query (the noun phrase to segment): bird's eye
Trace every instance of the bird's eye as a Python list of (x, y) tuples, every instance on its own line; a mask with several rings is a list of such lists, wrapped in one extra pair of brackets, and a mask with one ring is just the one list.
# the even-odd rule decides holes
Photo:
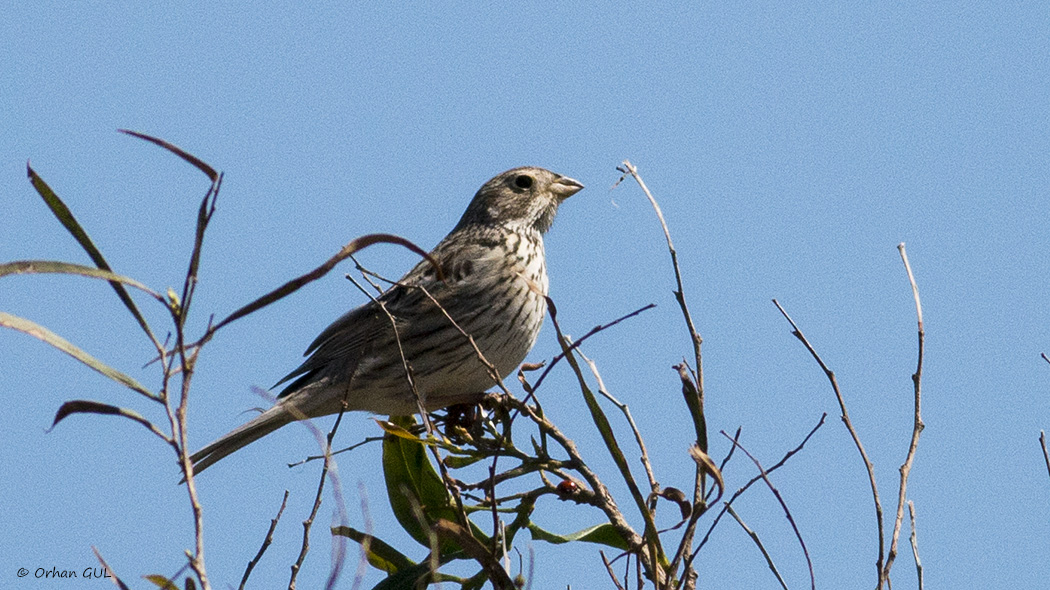
[(515, 177), (514, 182), (515, 186), (522, 189), (527, 189), (532, 187), (533, 183), (533, 178), (530, 176), (522, 174)]

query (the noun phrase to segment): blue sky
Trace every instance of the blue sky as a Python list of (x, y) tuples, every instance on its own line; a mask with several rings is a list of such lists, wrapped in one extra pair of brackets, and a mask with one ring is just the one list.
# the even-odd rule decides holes
[[(0, 31), (0, 259), (88, 260), (24, 179), (27, 159), (65, 200), (117, 271), (161, 290), (181, 284), (205, 179), (175, 157), (114, 130), (127, 127), (172, 141), (227, 174), (205, 249), (194, 329), (319, 264), (358, 234), (391, 231), (430, 248), (452, 227), (478, 186), (507, 167), (536, 164), (578, 179), (588, 187), (565, 204), (546, 242), (552, 291), (564, 330), (575, 335), (651, 302), (658, 307), (593, 339), (586, 347), (612, 393), (632, 407), (662, 483), (687, 489), (690, 431), (672, 365), (689, 353), (661, 230), (641, 191), (629, 182), (612, 191), (621, 159), (634, 161), (664, 209), (681, 260), (687, 294), (704, 343), (708, 417), (716, 460), (729, 449), (717, 431), (743, 428), (742, 443), (764, 463), (774, 463), (828, 411), (828, 422), (774, 478), (807, 542), (820, 587), (872, 586), (876, 548), (871, 492), (827, 382), (770, 301), (779, 299), (837, 374), (853, 420), (874, 462), (885, 509), (890, 513), (911, 427), (911, 382), (916, 346), (914, 304), (895, 245), (905, 241), (923, 299), (927, 333), (923, 434), (908, 493), (917, 507), (920, 549), (929, 587), (1036, 587), (1050, 577), (1050, 484), (1036, 437), (1050, 425), (1050, 366), (1038, 354), (1050, 350), (1048, 207), (1050, 188), (1050, 13), (1044, 3), (766, 3), (570, 6), (529, 3), (509, 9), (448, 5), (310, 7), (230, 2), (198, 7), (31, 3), (8, 6)], [(132, 407), (160, 421), (156, 409), (33, 338), (0, 330), (0, 441), (3, 586), (42, 587), (45, 581), (15, 577), (17, 568), (93, 566), (92, 545), (126, 578), (176, 571), (192, 541), (190, 513), (169, 450), (133, 424), (106, 417), (75, 417), (44, 433), (63, 400), (85, 398)], [(287, 489), (290, 502), (271, 548), (253, 576), (259, 586), (285, 583), (316, 488), (316, 467), (285, 468), (315, 449), (307, 430), (290, 426), (224, 461), (201, 477), (209, 572), (216, 587), (237, 584)], [(330, 321), (365, 298), (336, 273), (222, 332), (202, 355), (190, 410), (192, 447), (199, 447), (246, 419), (243, 411), (263, 403), (251, 389), (270, 385), (297, 365), (306, 346)], [(107, 285), (86, 279), (24, 276), (0, 280), (0, 310), (39, 322), (152, 387), (158, 384), (148, 344)], [(727, 519), (698, 558), (701, 588), (778, 588), (745, 532)], [(769, 490), (754, 488), (736, 508), (763, 539), (791, 587), (808, 584), (804, 558)], [(558, 367), (541, 393), (547, 411), (612, 483), (616, 480), (567, 367)], [(379, 534), (392, 528), (374, 444), (339, 459), (352, 523), (363, 527), (359, 481)], [(558, 548), (536, 542), (537, 588), (608, 584), (594, 545)], [(318, 586), (328, 572), (330, 501), (314, 534), (301, 586)], [(565, 533), (599, 522), (599, 513), (549, 500), (537, 519)], [(401, 275), (415, 260), (392, 245), (368, 251), (362, 261), (386, 275)], [(345, 445), (378, 431), (366, 415), (347, 417), (337, 438)], [(904, 544), (893, 577), (897, 588), (915, 587), (914, 566)], [(528, 360), (549, 359), (558, 348), (549, 324)], [(755, 473), (739, 456), (725, 473), (731, 491)], [(423, 550), (392, 531), (386, 539), (420, 560)], [(148, 318), (162, 328), (165, 311), (143, 300)]]

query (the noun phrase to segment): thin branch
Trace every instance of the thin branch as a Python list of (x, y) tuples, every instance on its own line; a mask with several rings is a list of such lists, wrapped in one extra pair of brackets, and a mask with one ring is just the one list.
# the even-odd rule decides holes
[(773, 303), (792, 326), (792, 333), (806, 348), (823, 371), (830, 382), (839, 405), (841, 413), (841, 418), (862, 458), (867, 472), (875, 506), (878, 537), (878, 556), (876, 565), (880, 588), (882, 584), (883, 565), (885, 558), (885, 536), (883, 520), (883, 512), (876, 482), (873, 465), (849, 416), (843, 396), (834, 373), (826, 364), (795, 323), (776, 299), (772, 299)]
[(115, 574), (96, 547), (92, 545), (92, 550), (96, 558), (102, 566), (104, 570), (113, 581), (113, 582), (120, 590), (129, 590), (128, 586)]
[(642, 538), (633, 530), (620, 511), (612, 495), (596, 473), (588, 467), (573, 440), (564, 435), (556, 426), (541, 415), (531, 406), (515, 398), (508, 398), (506, 403), (517, 410), (536, 424), (543, 433), (557, 442), (568, 455), (573, 464), (573, 468), (584, 478), (593, 491), (596, 498), (594, 505), (603, 511), (611, 524), (624, 540), (627, 545), (634, 550), (639, 550), (643, 543)]
[[(374, 436), (370, 437), (366, 437), (360, 441), (349, 446), (336, 451), (331, 452), (332, 456), (351, 451), (355, 449), (370, 443), (382, 441), (385, 436)], [(326, 457), (323, 453), (319, 455), (309, 455), (302, 460), (286, 464), (289, 468), (296, 467), (312, 461), (322, 460)]]
[(631, 414), (628, 405), (621, 402), (609, 393), (599, 372), (596, 363), (585, 355), (579, 350), (576, 351), (588, 365), (598, 384), (598, 392), (617, 407), (624, 415), (633, 433), (640, 452), (640, 459), (649, 481), (651, 490), (655, 491), (659, 489), (659, 485), (656, 480), (648, 455), (646, 447), (642, 436)]
[[(703, 384), (702, 357), (701, 352), (702, 338), (696, 329), (685, 301), (684, 289), (676, 251), (672, 242), (669, 230), (659, 205), (638, 173), (637, 169), (629, 160), (624, 160), (621, 167), (616, 168), (625, 175), (631, 175), (639, 185), (645, 194), (653, 208), (659, 220), (665, 235), (673, 266), (677, 285), (677, 289), (674, 294), (680, 306), (689, 331), (693, 346), (697, 373), (697, 385), (702, 401), (704, 391)], [(619, 184), (619, 180), (614, 187)]]
[(807, 548), (796, 524), (784, 500), (779, 491), (772, 483), (768, 476), (768, 472), (764, 469), (760, 463), (750, 452), (731, 437), (724, 430), (720, 433), (735, 445), (739, 447), (742, 452), (749, 457), (758, 469), (762, 478), (779, 502), (800, 544), (805, 556), (811, 580), (811, 588), (815, 590), (815, 577), (811, 559)]
[(611, 564), (607, 558), (604, 551), (600, 550), (599, 552), (606, 569), (611, 579), (615, 585), (618, 590), (626, 590), (623, 584), (621, 584), (615, 573), (612, 568)]
[[(719, 471), (724, 472), (725, 467), (734, 455), (736, 448), (733, 444), (719, 466)], [(739, 426), (733, 437), (735, 440), (739, 441), (742, 431), (742, 427)], [(705, 498), (705, 502), (714, 491), (713, 487)], [(822, 417), (820, 423), (817, 427), (823, 424), (825, 413)]]
[[(201, 251), (206, 230), (214, 211), (222, 180), (222, 173), (212, 176), (212, 183), (201, 202), (199, 209), (194, 244), (184, 283), (183, 295), (181, 301), (170, 289), (168, 307), (174, 324), (175, 334), (175, 351), (179, 360), (179, 368), (181, 380), (179, 402), (173, 411), (169, 398), (165, 396), (165, 406), (173, 436), (177, 441), (177, 455), (186, 483), (186, 487), (194, 519), (195, 548), (188, 563), (198, 578), (204, 590), (211, 590), (205, 567), (203, 529), (203, 509), (200, 503), (195, 483), (192, 461), (189, 453), (187, 416), (191, 382), (201, 347), (193, 347), (191, 351), (186, 348), (185, 327), (197, 281)], [(153, 141), (181, 156), (185, 153), (159, 140)]]
[[(417, 408), (428, 436), (433, 439), (437, 439), (435, 428), (427, 411), (425, 401), (419, 392), (414, 379), (412, 368), (405, 355), (394, 315), (390, 312), (381, 298), (374, 297), (363, 288), (350, 274), (345, 277), (381, 308), (389, 320), (405, 375), (406, 382), (417, 404)], [(428, 445), (430, 451), (434, 457), (443, 483), (448, 492), (453, 498), (457, 515), (457, 519), (466, 529), (468, 535), (473, 535), (462, 499), (459, 488), (455, 481), (450, 475), (444, 460), (439, 451), (433, 445)], [(421, 286), (405, 285), (405, 287), (418, 287), (443, 313), (447, 319), (469, 339), (481, 361), (493, 370), (495, 381), (499, 383), (498, 375), (474, 343), (473, 339), (461, 329), (437, 300), (430, 296), (426, 289)]]
[(914, 504), (910, 499), (907, 503), (908, 505), (911, 527), (910, 541), (915, 562), (918, 580), (918, 589), (923, 590), (924, 586), (923, 568), (919, 554), (917, 542), (916, 520)]
[(254, 558), (248, 563), (239, 586), (239, 590), (243, 590), (251, 573), (262, 557), (272, 542), (275, 529), (285, 509), (287, 500), (289, 495), (289, 491), (285, 490), (281, 504), (278, 513), (271, 521), (268, 531), (260, 548)]
[[(562, 331), (557, 319), (557, 310), (553, 300), (547, 297), (548, 310), (559, 343), (566, 360), (571, 366), (592, 419), (600, 434), (603, 442), (619, 471), (645, 523), (644, 537), (649, 559), (644, 560), (648, 575), (659, 589), (665, 582), (666, 573), (660, 565), (666, 558), (652, 513), (648, 508), (645, 497), (641, 492), (620, 447), (608, 419), (587, 383), (572, 351), (572, 345)], [(645, 552), (639, 552), (640, 556)]]
[[(717, 525), (722, 517), (727, 511), (726, 506), (730, 505), (755, 483), (763, 478), (759, 475), (749, 480), (746, 484), (737, 490), (733, 495), (724, 505), (720, 512), (709, 527), (704, 537), (687, 561), (687, 566), (694, 559), (701, 549), (708, 541), (714, 529)], [(824, 425), (827, 414), (824, 412), (818, 422), (805, 437), (800, 444), (793, 449), (789, 451), (775, 464), (766, 470), (766, 474), (771, 474), (785, 464), (789, 458), (802, 450), (812, 436)], [(739, 429), (736, 435), (733, 439), (733, 448), (739, 447)]]
[[(568, 350), (570, 352), (576, 349), (591, 337), (624, 321), (655, 307), (655, 304), (650, 303), (618, 318), (607, 323), (596, 326), (590, 330), (580, 338), (571, 343)], [(543, 371), (538, 379), (531, 387), (533, 391), (537, 389), (558, 362), (565, 358), (566, 351), (564, 351), (554, 356), (550, 362), (546, 364)], [(530, 399), (531, 394), (525, 398), (526, 403)]]
[[(289, 403), (288, 409), (296, 420), (310, 431), (317, 443), (325, 451), (325, 458), (314, 503), (309, 517), (302, 523), (304, 528), (303, 539), (299, 556), (292, 566), (288, 589), (295, 590), (297, 576), (309, 550), (309, 533), (322, 502), (325, 479), (331, 479), (339, 525), (346, 526), (347, 517), (342, 487), (335, 460), (331, 457), (331, 443), (340, 425), (347, 407), (346, 395), (351, 391), (349, 382), (345, 391), (341, 409), (331, 429), (325, 437), (310, 418)], [(343, 559), (345, 552), (345, 539), (341, 537), (334, 551), (332, 567), (326, 585), (326, 590), (333, 588), (341, 572)]]
[(921, 416), (921, 382), (923, 366), (925, 333), (919, 291), (908, 259), (904, 242), (897, 246), (906, 271), (915, 302), (917, 318), (918, 347), (916, 371), (912, 376), (914, 395), (913, 429), (909, 446), (905, 461), (900, 468), (900, 480), (897, 509), (889, 552), (883, 571), (882, 578), (888, 583), (891, 568), (896, 557), (899, 537), (902, 528), (908, 478), (913, 464), (918, 442), (924, 426)]
[(726, 504), (725, 506), (730, 515), (736, 520), (756, 545), (762, 554), (766, 561), (768, 566), (773, 573), (784, 590), (788, 590), (788, 587), (783, 579), (771, 557), (755, 532), (744, 522), (730, 505)]
[(1048, 454), (1047, 447), (1045, 431), (1041, 431), (1039, 439), (1045, 463), (1047, 468), (1048, 474), (1050, 474), (1050, 454)]

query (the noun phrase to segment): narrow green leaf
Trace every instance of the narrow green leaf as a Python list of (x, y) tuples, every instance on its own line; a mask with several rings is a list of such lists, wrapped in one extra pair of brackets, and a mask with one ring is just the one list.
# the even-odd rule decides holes
[(18, 274), (61, 274), (76, 275), (118, 282), (143, 291), (163, 303), (163, 297), (138, 281), (103, 269), (59, 261), (41, 260), (25, 260), (0, 264), (0, 277)]
[[(111, 268), (85, 231), (65, 204), (37, 173), (27, 163), (27, 172), (32, 184), (52, 212), (60, 222), (81, 246), (97, 266), (101, 269), (113, 272)], [(135, 318), (152, 341), (157, 342), (147, 323), (128, 293), (120, 282), (110, 281), (118, 296)]]
[(607, 523), (598, 525), (567, 535), (559, 535), (545, 530), (531, 522), (528, 526), (534, 540), (543, 541), (554, 544), (561, 544), (578, 541), (600, 544), (623, 550), (628, 550), (627, 544), (611, 524)]
[(49, 431), (55, 427), (60, 421), (73, 414), (84, 413), (121, 416), (143, 425), (152, 432), (164, 440), (169, 441), (169, 437), (165, 435), (153, 424), (141, 415), (134, 411), (104, 403), (87, 400), (72, 400), (63, 404), (57, 412)]
[(330, 271), (340, 262), (360, 251), (375, 244), (386, 243), (400, 245), (418, 254), (428, 261), (434, 268), (439, 279), (444, 280), (444, 276), (436, 260), (425, 251), (406, 239), (392, 234), (368, 234), (357, 238), (348, 243), (337, 253), (312, 271), (289, 281), (276, 289), (241, 307), (219, 322), (211, 329), (211, 333), (238, 319), (256, 311), (294, 292), (303, 286), (322, 277)]
[(485, 457), (479, 456), (455, 455), (450, 455), (445, 458), (446, 465), (451, 468), (458, 469), (471, 465), (485, 459)]
[[(427, 582), (432, 583), (448, 582), (453, 586), (461, 586), (464, 581), (460, 578), (440, 573), (432, 576), (430, 563), (425, 561), (408, 568), (403, 569), (389, 576), (374, 586), (371, 590), (417, 590), (428, 586)], [(443, 558), (441, 564), (448, 562)]]
[(418, 582), (425, 576), (429, 576), (430, 572), (430, 563), (424, 562), (411, 567), (399, 570), (384, 579), (374, 586), (371, 590), (415, 590), (421, 586)]
[(379, 427), (387, 434), (401, 438), (411, 442), (415, 442), (423, 444), (429, 444), (428, 441), (423, 440), (403, 426), (391, 421), (373, 419)]
[(159, 401), (159, 397), (144, 387), (131, 377), (103, 363), (92, 356), (46, 328), (29, 320), (0, 311), (0, 326), (11, 328), (22, 332), (39, 339), (65, 353), (112, 380), (148, 397)]
[(162, 575), (156, 574), (143, 576), (144, 578), (163, 590), (179, 590), (173, 581)]
[(189, 153), (176, 146), (158, 138), (149, 135), (134, 131), (125, 129), (118, 129), (119, 132), (153, 143), (171, 152), (181, 158), (195, 167), (205, 174), (213, 183), (218, 179), (218, 173), (206, 163)]
[[(415, 567), (416, 563), (400, 552), (385, 542), (373, 536), (369, 538), (367, 558), (370, 565), (390, 575), (407, 568)], [(364, 542), (368, 535), (349, 526), (332, 527), (332, 534), (348, 537), (364, 547)]]

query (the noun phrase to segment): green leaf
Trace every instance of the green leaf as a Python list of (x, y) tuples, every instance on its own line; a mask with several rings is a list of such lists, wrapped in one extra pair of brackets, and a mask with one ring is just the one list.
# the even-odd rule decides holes
[(554, 544), (561, 544), (578, 541), (600, 544), (623, 550), (628, 550), (628, 545), (611, 524), (607, 523), (598, 525), (567, 535), (559, 535), (545, 530), (531, 522), (528, 526), (534, 540), (543, 541)]
[(455, 469), (459, 469), (473, 464), (487, 458), (482, 456), (454, 455), (450, 455), (445, 458), (445, 462), (448, 467)]
[[(423, 562), (408, 568), (402, 569), (386, 578), (374, 586), (371, 590), (416, 590), (429, 586), (420, 582), (424, 580), (431, 581), (431, 565), (427, 562)], [(456, 582), (461, 581), (457, 578), (438, 573), (435, 582), (447, 581)]]
[(158, 138), (135, 131), (123, 129), (118, 129), (119, 132), (153, 143), (171, 152), (181, 158), (195, 167), (205, 174), (212, 182), (216, 181), (219, 175), (216, 171), (203, 161), (176, 146)]
[(116, 406), (88, 400), (73, 400), (63, 404), (57, 412), (49, 431), (55, 427), (58, 423), (70, 415), (78, 413), (85, 413), (105, 415), (115, 415), (124, 417), (143, 425), (163, 439), (169, 440), (158, 428), (137, 412)]
[(11, 328), (22, 332), (39, 339), (69, 355), (110, 379), (146, 396), (155, 400), (160, 400), (157, 396), (129, 376), (103, 363), (81, 349), (46, 328), (26, 319), (0, 311), (0, 326)]
[(179, 590), (173, 581), (159, 574), (145, 575), (144, 578), (163, 590)]
[(366, 556), (370, 565), (390, 575), (418, 565), (406, 556), (385, 542), (375, 537), (370, 536), (349, 526), (332, 527), (332, 534), (347, 537), (360, 544), (364, 547), (364, 541), (368, 538), (368, 551)]
[[(419, 543), (429, 549), (431, 545), (431, 527), (440, 517), (456, 522), (456, 516), (451, 499), (440, 477), (426, 455), (425, 447), (417, 439), (411, 440), (388, 433), (383, 440), (383, 464), (388, 496), (393, 511), (402, 528)], [(415, 420), (410, 417), (392, 417), (391, 422), (405, 431)], [(455, 544), (444, 542), (438, 544), (442, 554), (459, 550)]]
[(0, 277), (17, 274), (63, 274), (76, 275), (118, 282), (138, 289), (148, 294), (163, 303), (164, 299), (157, 293), (138, 281), (106, 270), (67, 262), (44, 260), (23, 260), (0, 264)]
[[(86, 252), (99, 269), (113, 271), (96, 246), (65, 204), (33, 169), (27, 163), (27, 172), (32, 184), (55, 216)], [(116, 281), (110, 281), (118, 296), (135, 318), (151, 340), (156, 341), (147, 323), (128, 293), (121, 283)]]

